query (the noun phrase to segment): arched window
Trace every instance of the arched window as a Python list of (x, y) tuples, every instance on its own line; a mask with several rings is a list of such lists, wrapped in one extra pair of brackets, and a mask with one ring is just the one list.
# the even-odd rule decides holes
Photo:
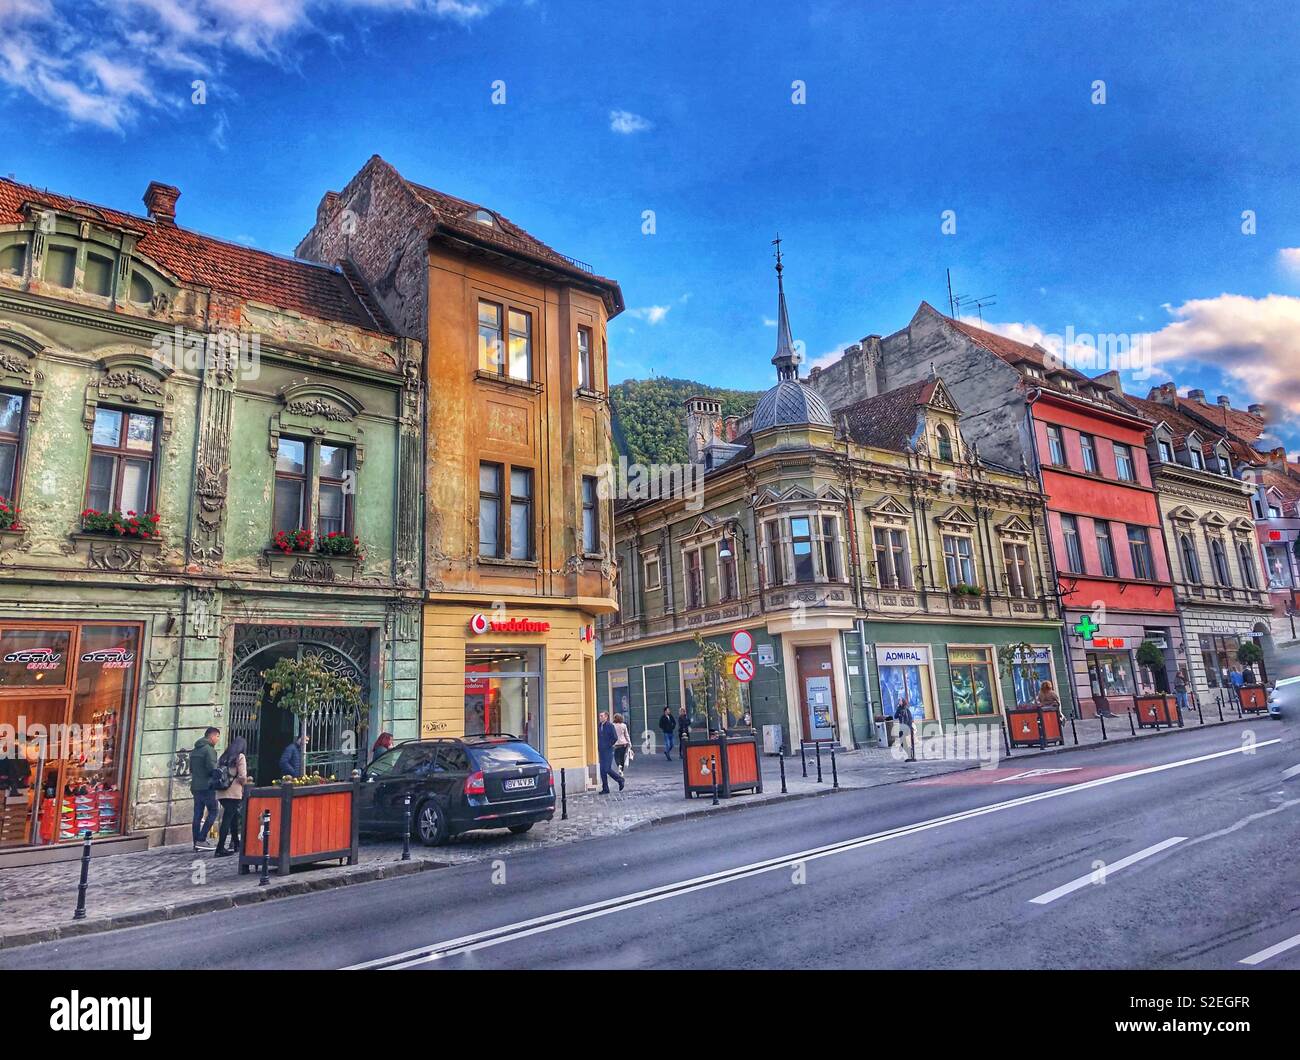
[(1210, 543), (1215, 577), (1218, 584), (1225, 587), (1232, 585), (1227, 562), (1225, 550), (1221, 541), (1215, 537)]
[(952, 462), (954, 458), (953, 453), (953, 448), (951, 436), (946, 426), (940, 424), (937, 429), (938, 451), (939, 458), (945, 461)]
[(1245, 586), (1250, 589), (1257, 589), (1258, 585), (1254, 559), (1250, 546), (1243, 542), (1238, 544), (1239, 561)]
[(1179, 534), (1179, 540), (1180, 548), (1185, 575), (1190, 583), (1200, 583), (1202, 579), (1195, 547), (1190, 534)]

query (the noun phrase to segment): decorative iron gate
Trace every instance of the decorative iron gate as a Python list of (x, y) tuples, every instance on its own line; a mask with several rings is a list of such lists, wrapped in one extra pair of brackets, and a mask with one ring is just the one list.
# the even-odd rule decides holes
[[(251, 765), (260, 761), (261, 717), (263, 709), (278, 709), (267, 705), (265, 683), (260, 674), (282, 657), (315, 657), (333, 674), (359, 684), (362, 702), (359, 712), (329, 703), (302, 722), (309, 741), (304, 771), (342, 777), (364, 762), (366, 746), (363, 729), (369, 712), (369, 667), (371, 630), (363, 628), (264, 626), (241, 626), (236, 629), (228, 727), (230, 737), (243, 736), (247, 743), (246, 753)], [(273, 755), (279, 748), (267, 748)]]

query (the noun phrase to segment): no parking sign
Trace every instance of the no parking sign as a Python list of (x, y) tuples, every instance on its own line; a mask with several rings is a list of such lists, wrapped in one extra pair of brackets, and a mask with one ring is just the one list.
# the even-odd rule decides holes
[(740, 655), (736, 659), (732, 667), (732, 673), (736, 680), (742, 683), (746, 683), (752, 680), (755, 672), (755, 666), (753, 660), (747, 655)]

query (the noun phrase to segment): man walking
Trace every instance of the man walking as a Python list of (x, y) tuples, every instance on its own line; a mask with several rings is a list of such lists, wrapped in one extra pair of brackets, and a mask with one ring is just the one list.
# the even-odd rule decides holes
[(1174, 681), (1174, 692), (1177, 705), (1181, 716), (1185, 714), (1188, 708), (1188, 694), (1189, 682), (1185, 667), (1179, 667), (1176, 673)]
[(900, 696), (898, 705), (894, 714), (894, 719), (898, 727), (897, 733), (900, 746), (905, 742), (907, 751), (906, 761), (915, 761), (915, 754), (913, 724), (913, 716), (909, 707), (906, 692)]
[(1241, 670), (1238, 666), (1232, 665), (1229, 675), (1229, 679), (1233, 695), (1239, 705), (1241, 701), (1241, 690), (1242, 686), (1245, 682), (1244, 676)]
[(282, 776), (289, 776), (296, 777), (301, 776), (303, 772), (305, 748), (307, 744), (307, 737), (305, 731), (284, 749), (280, 758), (279, 765)]
[(608, 712), (601, 711), (598, 717), (598, 746), (600, 769), (601, 787), (600, 794), (609, 794), (608, 778), (612, 777), (617, 781), (620, 791), (624, 790), (625, 783), (624, 778), (614, 767), (614, 747), (618, 739), (618, 735), (614, 725), (610, 722)]
[(674, 738), (677, 725), (669, 707), (665, 707), (659, 722), (659, 728), (663, 734), (664, 744), (664, 752), (667, 760), (671, 761), (671, 754), (674, 744)]
[(213, 849), (207, 838), (218, 817), (218, 802), (217, 793), (211, 786), (212, 775), (217, 763), (215, 748), (220, 736), (220, 728), (210, 726), (195, 744), (189, 758), (191, 776), (190, 785), (194, 803), (192, 827), (193, 849), (198, 852)]

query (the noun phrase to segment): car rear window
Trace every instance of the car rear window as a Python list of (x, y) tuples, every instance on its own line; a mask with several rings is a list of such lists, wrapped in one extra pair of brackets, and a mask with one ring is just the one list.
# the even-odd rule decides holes
[(545, 758), (528, 744), (519, 742), (488, 745), (472, 746), (468, 748), (480, 770), (487, 770), (504, 767), (511, 767), (524, 764), (547, 764)]

